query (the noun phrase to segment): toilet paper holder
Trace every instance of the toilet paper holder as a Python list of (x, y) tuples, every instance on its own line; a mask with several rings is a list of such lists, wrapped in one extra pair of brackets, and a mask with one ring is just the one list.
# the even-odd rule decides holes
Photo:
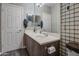
[[(56, 50), (55, 46), (47, 46), (49, 47), (45, 47), (46, 52), (49, 54), (51, 54), (55, 52)], [(52, 51), (52, 49), (53, 49), (53, 50)]]

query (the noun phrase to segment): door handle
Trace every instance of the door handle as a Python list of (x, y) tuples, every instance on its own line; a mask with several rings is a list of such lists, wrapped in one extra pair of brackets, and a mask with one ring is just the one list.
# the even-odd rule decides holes
[(16, 32), (18, 33), (22, 31), (22, 30), (21, 29)]
[(19, 32), (23, 31), (21, 30), (20, 28)]

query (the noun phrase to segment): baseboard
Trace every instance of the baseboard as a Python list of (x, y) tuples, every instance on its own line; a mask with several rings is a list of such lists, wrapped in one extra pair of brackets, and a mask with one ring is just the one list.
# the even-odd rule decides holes
[(7, 51), (5, 52), (1, 51), (3, 52), (0, 52), (0, 55), (4, 53), (10, 52), (13, 51), (22, 49), (26, 49), (26, 47), (21, 47), (23, 48), (19, 48), (14, 50)]
[(0, 52), (0, 55), (4, 53)]

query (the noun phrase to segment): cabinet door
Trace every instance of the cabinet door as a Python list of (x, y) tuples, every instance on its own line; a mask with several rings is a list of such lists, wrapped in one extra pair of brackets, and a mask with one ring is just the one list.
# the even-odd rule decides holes
[(41, 47), (36, 41), (35, 41), (27, 35), (25, 33), (25, 38), (24, 38), (26, 42), (26, 47), (30, 56), (38, 56), (39, 55), (40, 57), (41, 53), (41, 49), (40, 51)]
[(35, 56), (39, 56), (43, 55), (42, 50), (42, 48), (36, 41), (32, 40), (32, 48), (31, 46), (32, 51), (32, 55)]
[(29, 55), (32, 55), (32, 44), (31, 37), (30, 39), (27, 35), (26, 39), (27, 37), (26, 43), (26, 47), (28, 51)]
[(24, 34), (23, 39), (23, 46), (26, 47), (27, 45), (27, 38), (26, 34)]

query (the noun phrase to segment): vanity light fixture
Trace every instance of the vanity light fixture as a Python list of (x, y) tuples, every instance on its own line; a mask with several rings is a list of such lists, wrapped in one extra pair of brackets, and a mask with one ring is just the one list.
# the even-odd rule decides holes
[(43, 3), (36, 3), (36, 5), (38, 8), (43, 6), (45, 4)]

